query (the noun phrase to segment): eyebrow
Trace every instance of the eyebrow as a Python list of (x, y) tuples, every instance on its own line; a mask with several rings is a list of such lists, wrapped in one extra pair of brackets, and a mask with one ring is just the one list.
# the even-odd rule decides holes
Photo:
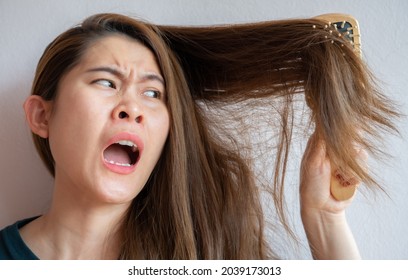
[[(92, 68), (86, 71), (87, 72), (107, 72), (121, 79), (125, 79), (125, 74), (121, 71), (117, 69), (110, 67), (102, 66), (104, 67), (100, 67)], [(159, 75), (155, 73), (149, 72), (142, 74), (140, 78), (143, 82), (146, 81), (156, 81), (160, 82), (164, 87), (165, 84), (164, 79)]]
[(165, 85), (165, 83), (163, 78), (159, 75), (155, 73), (147, 72), (149, 73), (146, 73), (141, 76), (141, 80), (144, 81), (156, 81), (160, 82), (164, 87)]

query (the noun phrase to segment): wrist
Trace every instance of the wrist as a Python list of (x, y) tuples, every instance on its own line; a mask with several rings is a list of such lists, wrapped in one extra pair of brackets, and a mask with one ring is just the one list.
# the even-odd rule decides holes
[(331, 225), (347, 223), (345, 211), (344, 210), (339, 212), (332, 212), (318, 209), (310, 208), (302, 208), (301, 211), (301, 216), (303, 223), (309, 223), (313, 224), (318, 223), (323, 223), (327, 225)]
[(347, 222), (345, 211), (337, 212), (331, 212), (315, 209), (301, 209), (301, 215), (303, 224), (314, 259), (359, 259), (360, 257), (356, 243)]

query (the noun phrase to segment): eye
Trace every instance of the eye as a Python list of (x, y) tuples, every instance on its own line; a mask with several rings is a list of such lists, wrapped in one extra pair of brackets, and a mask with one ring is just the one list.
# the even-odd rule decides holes
[(161, 96), (161, 95), (160, 91), (154, 90), (147, 90), (143, 92), (143, 96), (144, 95), (148, 97), (155, 98), (159, 99)]
[(99, 79), (93, 82), (94, 83), (100, 85), (104, 87), (108, 87), (114, 89), (116, 89), (116, 85), (113, 81), (105, 79)]

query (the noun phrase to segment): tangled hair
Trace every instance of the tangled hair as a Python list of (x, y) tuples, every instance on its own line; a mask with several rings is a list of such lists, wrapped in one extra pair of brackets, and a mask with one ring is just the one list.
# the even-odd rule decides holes
[[(250, 160), (241, 153), (237, 142), (214, 132), (215, 123), (210, 121), (202, 104), (221, 106), (240, 103), (246, 100), (269, 99), (278, 101), (280, 117), (276, 125), (277, 141), (275, 165), (271, 167), (274, 178), (269, 187), (281, 222), (286, 226), (283, 191), (284, 181), (292, 135), (294, 106), (293, 101), (296, 96), (306, 96), (307, 103), (312, 110), (310, 122), (315, 126), (319, 138), (325, 140), (328, 157), (335, 165), (343, 168), (370, 185), (377, 185), (375, 181), (354, 157), (354, 146), (358, 145), (374, 153), (379, 151), (374, 142), (384, 131), (396, 131), (391, 120), (398, 115), (391, 102), (377, 90), (372, 76), (360, 58), (342, 37), (328, 35), (324, 27), (326, 23), (316, 19), (289, 20), (227, 26), (193, 27), (158, 26), (115, 14), (99, 14), (86, 19), (82, 24), (63, 33), (48, 46), (39, 63), (31, 94), (41, 94), (47, 101), (55, 98), (59, 81), (81, 58), (82, 53), (96, 40), (112, 34), (123, 34), (141, 42), (154, 53), (165, 80), (170, 121), (170, 132), (162, 155), (144, 188), (133, 201), (121, 224), (123, 240), (120, 259), (263, 259), (277, 257), (266, 241), (264, 230), (265, 225), (257, 179), (252, 169)], [(33, 135), (36, 146), (49, 171), (54, 175), (54, 161), (47, 140)]]

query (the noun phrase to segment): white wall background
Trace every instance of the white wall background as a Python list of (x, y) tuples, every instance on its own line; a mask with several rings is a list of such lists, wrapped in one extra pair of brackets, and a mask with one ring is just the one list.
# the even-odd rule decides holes
[[(387, 94), (399, 102), (404, 113), (408, 114), (408, 96), (405, 89), (408, 81), (408, 31), (406, 17), (408, 10), (408, 1), (402, 0), (345, 0), (341, 1), (285, 0), (276, 1), (268, 0), (175, 0), (171, 1), (159, 0), (129, 0), (125, 1), (111, 0), (90, 1), (80, 0), (56, 1), (38, 0), (34, 1), (8, 0), (0, 0), (0, 179), (0, 229), (18, 219), (36, 215), (45, 211), (49, 205), (52, 188), (52, 179), (47, 173), (34, 149), (29, 131), (25, 122), (22, 105), (29, 93), (36, 65), (45, 47), (54, 37), (93, 13), (106, 12), (115, 12), (140, 17), (158, 24), (211, 24), (234, 23), (300, 17), (310, 17), (320, 14), (332, 12), (340, 12), (354, 15), (359, 21), (362, 32), (364, 58), (379, 78), (384, 82), (383, 87)], [(389, 153), (395, 157), (385, 163), (374, 163), (374, 167), (382, 179), (390, 197), (380, 194), (360, 193), (348, 211), (349, 220), (364, 258), (369, 259), (408, 259), (408, 123), (405, 119), (400, 122), (402, 138), (387, 136)], [(282, 258), (310, 259), (302, 230), (296, 205), (291, 215), (301, 239), (300, 246), (282, 250)], [(296, 197), (293, 193), (292, 203), (297, 203)]]

